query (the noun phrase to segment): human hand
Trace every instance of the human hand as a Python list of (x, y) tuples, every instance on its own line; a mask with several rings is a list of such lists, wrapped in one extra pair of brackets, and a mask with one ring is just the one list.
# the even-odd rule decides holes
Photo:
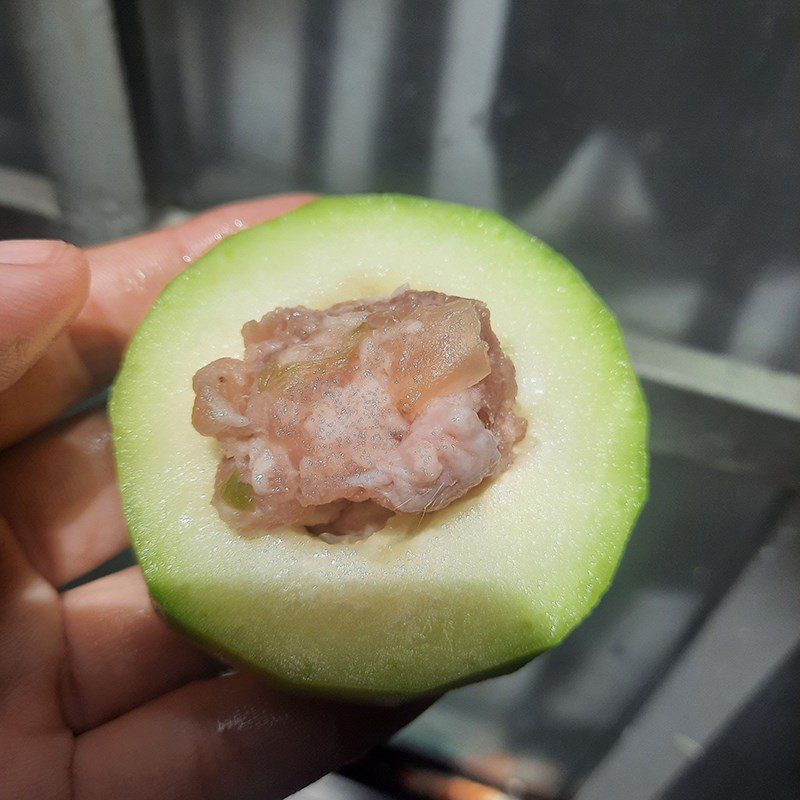
[(0, 242), (0, 799), (91, 798), (113, 799), (280, 798), (354, 757), (410, 720), (421, 708), (382, 709), (289, 696), (245, 673), (222, 675), (224, 667), (170, 630), (152, 608), (139, 569), (134, 567), (59, 594), (57, 589), (127, 547), (105, 410), (95, 410), (55, 425), (60, 412), (109, 385), (128, 339), (163, 286), (186, 265), (226, 235), (289, 210), (311, 199), (307, 196), (284, 196), (221, 207), (173, 228), (82, 251), (62, 242)]

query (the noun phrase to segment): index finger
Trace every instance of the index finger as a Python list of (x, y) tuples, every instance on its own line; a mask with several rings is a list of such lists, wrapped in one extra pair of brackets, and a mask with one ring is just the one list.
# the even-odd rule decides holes
[(8, 389), (0, 394), (0, 447), (10, 445), (35, 432), (54, 420), (66, 409), (108, 385), (116, 372), (125, 346), (157, 296), (169, 281), (215, 244), (235, 232), (283, 214), (315, 198), (310, 194), (291, 194), (240, 202), (213, 209), (176, 226), (86, 250), (91, 276), (88, 300), (71, 325), (55, 339), (39, 361)]
[(314, 195), (294, 194), (259, 199), (218, 207), (174, 227), (89, 249), (87, 255), (91, 273), (91, 285), (88, 301), (71, 328), (72, 338), (96, 384), (103, 385), (112, 378), (118, 366), (120, 357), (130, 337), (158, 295), (170, 280), (224, 238), (245, 228), (283, 214), (314, 199)]

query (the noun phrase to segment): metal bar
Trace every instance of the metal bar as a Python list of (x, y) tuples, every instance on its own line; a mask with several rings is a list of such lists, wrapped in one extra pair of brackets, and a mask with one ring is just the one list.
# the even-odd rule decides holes
[(741, 362), (727, 356), (626, 332), (625, 341), (637, 372), (645, 380), (714, 399), (769, 415), (800, 422), (800, 375), (778, 372), (758, 365)]
[[(220, 152), (230, 158), (231, 152), (249, 162), (266, 166), (269, 172), (290, 177), (294, 172), (300, 134), (304, 5), (290, 0), (273, 1), (259, 8), (255, 7), (249, 15), (239, 14), (231, 7), (225, 14), (229, 45), (226, 53), (220, 56), (226, 60), (227, 80), (222, 96), (213, 100), (222, 107), (222, 114), (230, 130), (229, 138)], [(269, 76), (264, 80), (253, 80), (254, 70), (256, 75)], [(248, 91), (244, 93), (234, 90), (240, 86), (248, 86)], [(265, 190), (275, 190), (275, 186), (266, 185)], [(211, 27), (212, 36), (217, 37), (216, 29)]]
[(61, 214), (55, 188), (51, 180), (44, 176), (15, 168), (0, 165), (0, 205), (42, 217), (49, 220), (60, 220)]
[(609, 755), (584, 784), (576, 797), (580, 800), (621, 797), (651, 798), (659, 796), (723, 729), (800, 642), (800, 499), (795, 500), (779, 523), (771, 540), (760, 550), (665, 679), (634, 723), (630, 725)]
[(800, 487), (800, 376), (776, 372), (760, 366), (743, 363), (731, 358), (628, 333), (625, 339), (635, 367), (640, 376), (651, 410), (651, 448), (658, 452), (689, 458), (726, 471), (752, 475), (790, 489)]
[(493, 208), (499, 208), (495, 162), (488, 134), (488, 120), (484, 111), (491, 108), (496, 87), (497, 75), (502, 58), (509, 7), (507, 0), (462, 0), (450, 5), (446, 40), (445, 55), (436, 123), (435, 147), (431, 181), (432, 196)]
[(71, 237), (81, 243), (100, 241), (140, 230), (147, 222), (144, 190), (122, 70), (115, 37), (113, 18), (109, 0), (29, 0), (9, 5), (8, 17), (37, 112), (38, 134), (55, 183), (63, 220)]
[(375, 133), (378, 127), (381, 98), (384, 91), (393, 32), (396, 20), (397, 6), (395, 0), (374, 0), (370, 4), (355, 0), (342, 0), (338, 7), (329, 106), (329, 118), (326, 122), (325, 143), (323, 161), (325, 168), (324, 181), (327, 188), (335, 192), (366, 191), (372, 187), (375, 176), (376, 146)]
[[(196, 138), (192, 134), (186, 86), (189, 67), (185, 64), (183, 39), (189, 38), (188, 48), (193, 45), (184, 21), (187, 11), (186, 4), (144, 1), (136, 3), (134, 13), (142, 43), (139, 68), (144, 77), (146, 100), (149, 117), (147, 136), (142, 140), (142, 150), (152, 162), (151, 168), (154, 174), (150, 189), (158, 194), (159, 199), (180, 204), (191, 202), (193, 185), (200, 160)], [(201, 137), (207, 128), (202, 124), (198, 133)]]

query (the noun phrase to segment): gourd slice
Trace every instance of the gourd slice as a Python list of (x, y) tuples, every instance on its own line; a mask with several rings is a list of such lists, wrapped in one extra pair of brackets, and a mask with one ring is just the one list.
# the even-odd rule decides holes
[[(367, 195), (325, 198), (226, 239), (179, 276), (162, 293), (131, 342), (112, 392), (110, 411), (123, 504), (134, 548), (153, 598), (170, 620), (198, 642), (232, 660), (300, 688), (388, 703), (511, 670), (557, 643), (589, 613), (609, 584), (647, 490), (646, 409), (613, 316), (567, 260), (494, 213), (407, 196)], [(241, 325), (279, 306), (323, 308), (356, 298), (386, 295), (405, 285), (482, 300), (490, 308), (493, 329), (518, 372), (518, 412), (528, 420), (528, 431), (509, 469), (441, 511), (425, 515), (398, 515), (366, 540), (329, 544), (300, 527), (288, 527), (248, 538), (225, 525), (211, 503), (219, 451), (192, 427), (193, 374), (213, 359), (242, 356)]]

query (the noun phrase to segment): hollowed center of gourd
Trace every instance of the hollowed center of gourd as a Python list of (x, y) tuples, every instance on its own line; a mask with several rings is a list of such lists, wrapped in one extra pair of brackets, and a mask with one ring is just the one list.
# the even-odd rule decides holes
[(350, 301), (322, 310), (279, 308), (243, 326), (244, 358), (224, 358), (206, 365), (194, 377), (193, 425), (200, 433), (218, 439), (223, 454), (217, 472), (213, 502), (221, 517), (240, 533), (251, 535), (288, 525), (301, 525), (329, 541), (365, 536), (382, 528), (394, 513), (415, 514), (439, 510), (509, 466), (515, 444), (525, 436), (526, 422), (513, 412), (517, 389), (514, 367), (492, 332), (488, 308), (477, 300), (403, 289), (386, 298)]

